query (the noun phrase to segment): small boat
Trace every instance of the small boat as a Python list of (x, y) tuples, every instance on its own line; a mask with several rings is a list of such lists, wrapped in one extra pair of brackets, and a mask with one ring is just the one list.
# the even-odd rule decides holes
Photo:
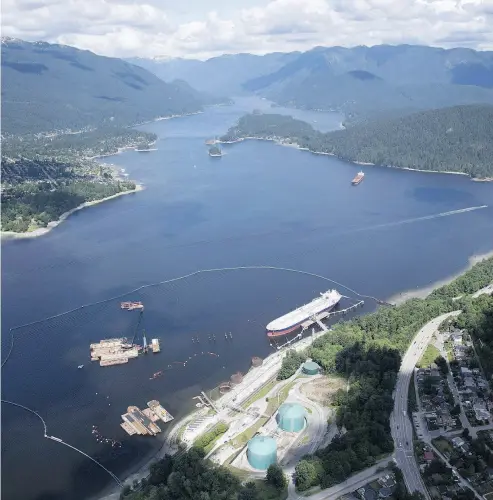
[(131, 311), (137, 309), (143, 310), (144, 308), (144, 306), (142, 302), (138, 301), (139, 302), (121, 302), (121, 309)]
[(78, 365), (78, 369), (82, 369), (84, 367), (83, 363), (82, 365)]

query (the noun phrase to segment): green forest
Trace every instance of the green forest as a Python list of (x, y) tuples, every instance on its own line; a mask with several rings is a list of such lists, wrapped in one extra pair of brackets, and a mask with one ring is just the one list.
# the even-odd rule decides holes
[(269, 467), (264, 480), (248, 481), (242, 485), (240, 480), (226, 467), (216, 466), (204, 459), (205, 453), (202, 449), (194, 447), (186, 452), (180, 452), (173, 456), (167, 456), (152, 465), (149, 477), (136, 484), (134, 490), (130, 487), (125, 487), (121, 495), (121, 499), (128, 500), (262, 500), (266, 498), (263, 492), (269, 492), (269, 498), (285, 498), (286, 480), (281, 468), (276, 465)]
[[(381, 307), (376, 312), (335, 326), (332, 331), (315, 341), (307, 354), (323, 367), (326, 372), (342, 374), (349, 379), (350, 387), (349, 392), (341, 391), (336, 395), (337, 413), (337, 423), (344, 426), (347, 432), (341, 437), (335, 439), (326, 447), (300, 461), (296, 467), (295, 478), (298, 490), (305, 490), (316, 485), (326, 488), (338, 483), (354, 473), (371, 465), (393, 450), (389, 424), (390, 414), (393, 408), (392, 393), (403, 354), (414, 336), (424, 324), (440, 314), (459, 309), (464, 311), (457, 320), (461, 326), (468, 328), (473, 336), (484, 341), (483, 358), (493, 360), (493, 298), (488, 296), (477, 299), (465, 298), (453, 301), (454, 297), (473, 292), (489, 284), (493, 276), (493, 257), (478, 264), (451, 283), (440, 288), (425, 299), (412, 299), (396, 307)], [(488, 368), (493, 369), (491, 360)]]
[(358, 125), (342, 130), (325, 133), (318, 132), (309, 124), (286, 115), (266, 114), (251, 114), (243, 116), (235, 126), (229, 129), (220, 141), (229, 142), (248, 137), (270, 139), (294, 143), (313, 152), (331, 154), (346, 160), (394, 167), (445, 172), (458, 172), (467, 174), (474, 178), (493, 177), (493, 105), (463, 105), (411, 114), (400, 118), (375, 120), (363, 125)]
[(1, 216), (2, 231), (12, 231), (20, 233), (47, 226), (48, 223), (56, 220), (64, 213), (86, 202), (99, 200), (121, 192), (135, 189), (135, 183), (120, 179), (112, 167), (98, 163), (93, 158), (97, 156), (117, 153), (121, 148), (132, 147), (137, 144), (150, 144), (156, 140), (156, 135), (129, 129), (108, 128), (76, 134), (47, 137), (21, 137), (3, 139), (1, 170), (2, 181)]

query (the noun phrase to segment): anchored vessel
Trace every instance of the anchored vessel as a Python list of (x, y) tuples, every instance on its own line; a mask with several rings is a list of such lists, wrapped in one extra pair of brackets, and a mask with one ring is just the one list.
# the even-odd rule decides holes
[(352, 185), (358, 185), (363, 179), (365, 174), (361, 171), (353, 178), (352, 183)]
[(335, 307), (335, 305), (339, 303), (341, 296), (337, 290), (333, 289), (321, 294), (311, 302), (296, 309), (276, 319), (268, 324), (266, 328), (268, 337), (273, 337), (285, 335), (297, 329), (302, 323), (311, 318), (316, 317), (321, 313), (329, 311)]

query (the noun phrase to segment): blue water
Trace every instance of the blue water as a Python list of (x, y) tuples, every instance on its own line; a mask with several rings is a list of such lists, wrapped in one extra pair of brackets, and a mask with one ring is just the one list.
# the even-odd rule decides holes
[[(209, 158), (204, 140), (222, 134), (247, 110), (269, 108), (269, 102), (244, 98), (233, 106), (210, 109), (202, 114), (145, 125), (144, 129), (158, 133), (157, 151), (148, 153), (127, 152), (109, 159), (145, 185), (146, 189), (77, 213), (49, 234), (37, 239), (2, 243), (2, 343), (4, 355), (9, 344), (8, 329), (123, 293), (148, 283), (171, 279), (200, 269), (260, 265), (300, 269), (327, 276), (362, 293), (384, 298), (443, 279), (465, 268), (471, 256), (493, 250), (493, 184), (475, 183), (462, 176), (402, 171), (380, 167), (364, 167), (366, 178), (355, 188), (349, 183), (360, 167), (328, 156), (317, 155), (261, 141), (249, 141), (225, 147), (222, 159)], [(92, 455), (121, 477), (158, 449), (162, 438), (127, 437), (118, 424), (128, 405), (144, 406), (149, 399), (158, 399), (177, 417), (193, 406), (192, 396), (248, 368), (253, 355), (265, 356), (272, 352), (262, 327), (275, 317), (308, 300), (332, 285), (314, 277), (273, 270), (246, 270), (202, 274), (189, 279), (145, 289), (125, 298), (145, 301), (144, 325), (149, 337), (160, 337), (163, 352), (106, 369), (90, 363), (88, 344), (105, 337), (134, 334), (138, 315), (120, 311), (118, 299), (17, 330), (12, 355), (3, 370), (3, 397), (36, 409), (46, 421), (50, 432)], [(108, 486), (108, 476), (88, 460), (57, 443), (44, 439), (42, 424), (26, 412), (2, 404), (2, 490), (5, 499), (74, 499), (90, 497)], [(285, 112), (308, 121), (323, 131), (339, 128), (341, 116), (275, 108), (274, 112)], [(123, 441), (121, 450), (97, 441), (91, 431), (95, 424), (103, 436)], [(483, 204), (489, 208), (442, 217), (423, 218)], [(150, 375), (169, 366), (174, 367), (157, 380), (149, 380)], [(233, 340), (225, 341), (224, 332), (233, 332)], [(214, 332), (216, 343), (207, 341)], [(375, 306), (367, 302), (366, 313)], [(200, 345), (191, 341), (198, 334)], [(185, 368), (174, 361), (187, 361)]]

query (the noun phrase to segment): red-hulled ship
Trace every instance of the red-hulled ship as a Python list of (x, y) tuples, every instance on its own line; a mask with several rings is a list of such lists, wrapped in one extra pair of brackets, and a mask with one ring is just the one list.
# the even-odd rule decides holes
[(352, 185), (358, 185), (363, 179), (365, 174), (361, 171), (353, 178), (352, 183)]

